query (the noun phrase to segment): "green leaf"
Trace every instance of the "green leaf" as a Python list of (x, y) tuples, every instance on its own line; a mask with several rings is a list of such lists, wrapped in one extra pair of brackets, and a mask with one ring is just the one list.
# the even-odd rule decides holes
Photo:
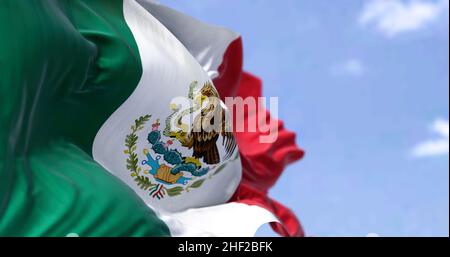
[(135, 180), (137, 183), (137, 184), (141, 189), (146, 190), (155, 185), (150, 181), (148, 177), (142, 176), (137, 176), (135, 179)]
[(201, 179), (199, 180), (198, 180), (193, 183), (188, 187), (192, 188), (198, 188), (202, 185), (205, 180), (206, 179)]
[(215, 175), (222, 171), (227, 165), (227, 163), (224, 164), (218, 167), (214, 173), (214, 175)]
[(180, 195), (183, 190), (184, 190), (183, 187), (177, 186), (179, 187), (175, 187), (170, 189), (166, 189), (166, 193), (167, 192), (169, 196), (173, 196)]

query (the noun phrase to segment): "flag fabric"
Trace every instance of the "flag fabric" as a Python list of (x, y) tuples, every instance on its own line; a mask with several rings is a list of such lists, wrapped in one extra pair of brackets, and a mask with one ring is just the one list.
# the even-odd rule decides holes
[[(266, 196), (286, 165), (301, 158), (304, 152), (295, 145), (295, 134), (284, 129), (282, 122), (272, 119), (268, 111), (259, 107), (245, 110), (245, 123), (262, 111), (265, 120), (273, 121), (278, 130), (278, 139), (273, 143), (258, 143), (259, 132), (220, 133), (213, 131), (194, 132), (196, 121), (203, 118), (205, 97), (261, 97), (261, 81), (242, 70), (242, 41), (239, 35), (226, 29), (209, 25), (149, 0), (45, 1), (21, 1), (5, 0), (0, 5), (0, 32), (7, 39), (0, 41), (0, 203), (0, 235), (21, 236), (64, 236), (72, 233), (81, 236), (252, 236), (263, 223), (271, 223), (276, 231), (285, 236), (303, 236), (303, 230), (292, 211)], [(218, 101), (219, 108), (228, 113), (225, 103)], [(187, 116), (197, 117), (191, 122)]]

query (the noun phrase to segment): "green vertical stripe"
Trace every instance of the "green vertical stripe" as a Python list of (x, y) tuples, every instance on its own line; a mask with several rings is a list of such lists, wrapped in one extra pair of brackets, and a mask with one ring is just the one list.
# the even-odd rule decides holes
[(31, 0), (27, 1), (1, 0), (0, 5), (0, 119), (0, 235), (22, 236), (63, 236), (69, 233), (76, 233), (82, 236), (152, 236), (168, 235), (168, 229), (142, 201), (125, 185), (93, 161), (91, 157), (92, 142), (99, 128), (106, 120), (132, 92), (139, 82), (142, 70), (137, 46), (123, 16), (123, 2), (118, 0), (78, 1), (69, 0), (53, 1)]

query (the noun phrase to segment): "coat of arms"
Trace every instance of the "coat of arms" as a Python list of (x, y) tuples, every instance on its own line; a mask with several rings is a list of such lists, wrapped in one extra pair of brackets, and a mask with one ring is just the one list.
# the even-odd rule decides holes
[[(217, 91), (211, 83), (207, 82), (201, 88), (197, 89), (198, 81), (190, 84), (188, 99), (193, 103), (190, 107), (183, 110), (176, 103), (170, 106), (172, 112), (166, 119), (163, 126), (159, 118), (152, 119), (150, 114), (139, 117), (130, 128), (132, 132), (126, 136), (124, 153), (127, 155), (126, 166), (134, 180), (141, 189), (148, 191), (150, 196), (156, 199), (163, 199), (166, 195), (173, 197), (193, 189), (201, 187), (206, 180), (217, 174), (231, 161), (237, 159), (239, 155), (236, 149), (236, 142), (227, 119), (223, 104), (220, 100)], [(145, 135), (146, 147), (141, 150), (145, 159), (139, 160), (137, 152), (137, 142)], [(222, 146), (225, 153), (222, 160), (218, 147), (219, 138), (222, 138)], [(193, 116), (191, 124), (186, 124), (184, 117)]]

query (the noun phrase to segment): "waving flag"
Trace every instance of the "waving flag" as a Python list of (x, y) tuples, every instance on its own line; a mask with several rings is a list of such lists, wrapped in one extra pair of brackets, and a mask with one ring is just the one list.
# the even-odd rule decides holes
[[(78, 1), (38, 1), (24, 2), (11, 0), (0, 3), (0, 32), (9, 38), (0, 42), (1, 55), (0, 110), (0, 235), (27, 236), (63, 236), (73, 233), (86, 236), (252, 236), (260, 225), (270, 222), (281, 235), (302, 236), (303, 232), (296, 218), (287, 208), (266, 196), (287, 164), (300, 158), (304, 154), (295, 144), (295, 135), (284, 129), (282, 123), (271, 118), (269, 113), (260, 106), (245, 110), (245, 124), (258, 113), (275, 125), (279, 135), (274, 143), (261, 143), (256, 140), (261, 132), (206, 131), (202, 126), (211, 106), (228, 115), (229, 109), (224, 103), (225, 97), (261, 97), (261, 82), (255, 77), (242, 71), (242, 44), (239, 35), (226, 29), (205, 24), (151, 1), (118, 0)], [(218, 116), (224, 129), (228, 125), (225, 114)], [(215, 103), (204, 99), (222, 98)]]

